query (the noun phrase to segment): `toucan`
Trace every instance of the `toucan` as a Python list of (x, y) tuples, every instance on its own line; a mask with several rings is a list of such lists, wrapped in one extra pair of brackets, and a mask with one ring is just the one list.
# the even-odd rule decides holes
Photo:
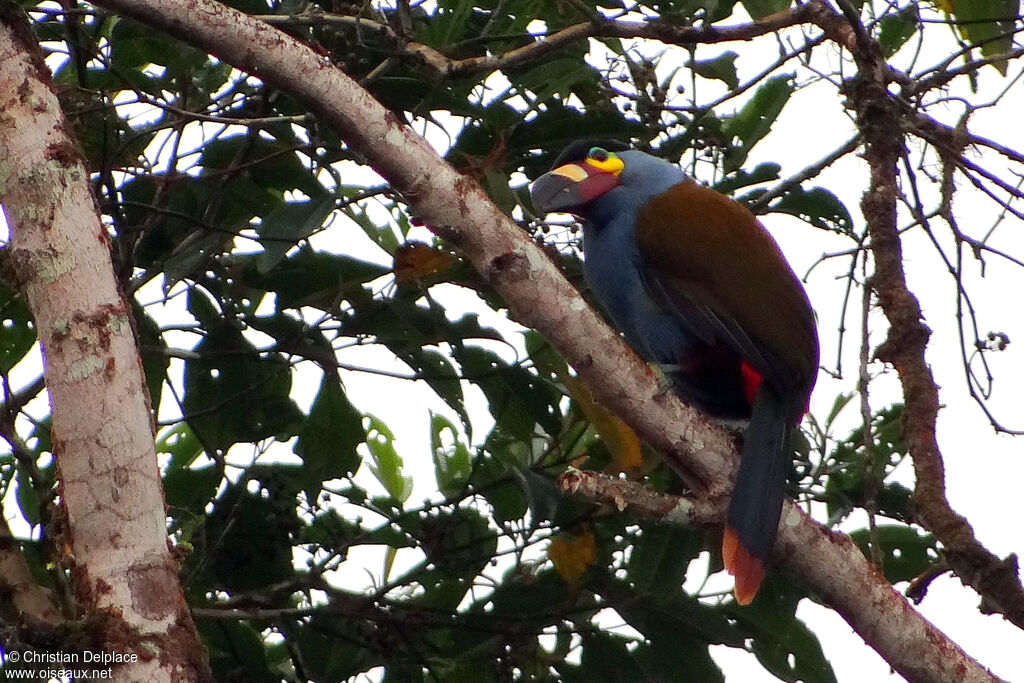
[(569, 145), (558, 157), (552, 170), (535, 180), (530, 192), (534, 207), (539, 213), (564, 212), (576, 215), (583, 223), (584, 276), (588, 287), (627, 342), (642, 358), (660, 368), (675, 393), (713, 418), (746, 423), (740, 465), (728, 509), (722, 544), (723, 563), (735, 582), (736, 602), (748, 605), (759, 589), (778, 528), (791, 458), (790, 435), (805, 414), (818, 369), (819, 347), (814, 314), (805, 290), (770, 234), (745, 205), (694, 181), (677, 166), (645, 152), (615, 144), (580, 141)]

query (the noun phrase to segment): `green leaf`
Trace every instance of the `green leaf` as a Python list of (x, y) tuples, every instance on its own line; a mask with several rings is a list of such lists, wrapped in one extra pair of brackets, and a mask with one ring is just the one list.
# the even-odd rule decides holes
[(0, 285), (0, 374), (6, 375), (20, 362), (34, 345), (36, 339), (35, 324), (30, 311), (22, 299), (6, 287)]
[(552, 479), (529, 469), (526, 469), (516, 473), (525, 493), (531, 514), (533, 519), (539, 521), (557, 521), (559, 517), (571, 519), (574, 515), (559, 514), (563, 511), (563, 505), (572, 507), (578, 511), (577, 501), (568, 498), (555, 483)]
[(26, 468), (18, 466), (16, 476), (16, 497), (19, 509), (27, 522), (33, 526), (41, 523), (40, 504), (40, 498), (36, 490), (32, 484), (31, 478)]
[(437, 11), (430, 22), (418, 22), (416, 38), (422, 42), (433, 47), (442, 48), (450, 45), (458, 39), (469, 37), (469, 30), (473, 14), (474, 4), (473, 0), (446, 0), (438, 3)]
[(601, 681), (605, 683), (633, 683), (644, 680), (644, 673), (626, 646), (630, 641), (626, 638), (601, 631), (591, 632), (586, 630), (583, 634), (580, 672), (586, 681)]
[(394, 435), (384, 422), (372, 415), (366, 414), (365, 419), (369, 422), (366, 431), (366, 443), (375, 464), (370, 465), (371, 471), (394, 501), (400, 504), (405, 502), (411, 494), (413, 485), (412, 478), (403, 474), (403, 460), (393, 445)]
[(724, 676), (716, 662), (711, 656), (707, 644), (693, 639), (668, 632), (661, 632), (632, 651), (632, 654), (644, 669), (645, 675), (643, 680), (657, 681), (661, 683), (691, 683), (695, 681), (702, 683), (724, 683)]
[(753, 19), (757, 20), (786, 9), (790, 6), (792, 0), (740, 0), (740, 2)]
[(260, 269), (260, 256), (249, 255), (238, 260), (245, 283), (253, 287), (276, 293), (278, 310), (310, 306), (333, 312), (341, 301), (368, 297), (364, 285), (390, 272), (387, 267), (348, 256), (316, 251), (305, 245), (295, 253), (279, 262), (269, 272)]
[(634, 543), (627, 568), (627, 579), (634, 584), (638, 591), (659, 595), (679, 590), (685, 577), (689, 564), (701, 552), (703, 544), (699, 534), (692, 531), (661, 524), (641, 524), (639, 539)]
[(724, 644), (732, 646), (742, 646), (744, 634), (730, 622), (729, 615), (720, 609), (703, 604), (695, 598), (683, 592), (680, 585), (658, 592), (647, 592), (640, 588), (634, 589), (624, 582), (613, 578), (607, 573), (597, 575), (587, 586), (600, 595), (608, 606), (612, 607), (635, 629), (651, 639), (667, 634), (681, 635), (705, 644)]
[(142, 67), (150, 64), (167, 65), (171, 60), (179, 58), (183, 52), (194, 52), (195, 49), (152, 28), (135, 20), (119, 17), (115, 23), (110, 36), (110, 61), (113, 66), (120, 68)]
[(438, 512), (423, 519), (417, 534), (422, 549), (431, 563), (467, 579), (476, 576), (491, 560), (497, 548), (497, 536), (485, 518), (473, 508), (457, 508), (450, 513)]
[[(627, 142), (634, 137), (642, 137), (645, 132), (643, 124), (635, 120), (625, 119), (611, 106), (592, 109), (584, 113), (558, 100), (551, 100), (531, 119), (518, 125), (513, 130), (509, 145), (514, 149), (524, 149), (521, 159), (526, 175), (532, 179), (549, 170), (557, 154), (570, 142), (584, 137), (589, 138)], [(542, 149), (542, 154), (529, 153), (530, 149)]]
[(869, 529), (860, 529), (849, 534), (868, 558), (872, 557), (868, 546), (872, 539), (877, 541), (883, 560), (883, 572), (890, 583), (912, 580), (935, 564), (938, 553), (934, 536), (927, 533), (922, 533), (913, 527), (901, 525), (880, 525), (875, 527), (873, 535)]
[(187, 511), (194, 515), (202, 514), (206, 506), (215, 496), (222, 479), (222, 473), (215, 465), (193, 469), (185, 468), (176, 468), (168, 471), (164, 478), (163, 483), (166, 503), (175, 518), (182, 517), (182, 511)]
[(524, 575), (521, 568), (512, 568), (506, 574), (501, 583), (487, 599), (491, 606), (494, 614), (499, 617), (510, 616), (522, 621), (524, 625), (531, 624), (541, 627), (552, 619), (550, 608), (554, 605), (562, 604), (566, 600), (568, 588), (565, 583), (552, 568), (543, 569), (535, 574)]
[(708, 60), (695, 60), (690, 62), (688, 66), (696, 73), (703, 78), (722, 81), (730, 90), (738, 88), (739, 81), (735, 64), (738, 54), (731, 51), (727, 51), (716, 57)]
[(771, 206), (771, 210), (793, 215), (819, 228), (851, 235), (853, 229), (853, 219), (841, 200), (829, 190), (817, 187), (807, 190), (797, 187), (787, 193)]
[[(393, 225), (387, 221), (380, 223), (370, 216), (366, 209), (357, 203), (350, 203), (341, 207), (340, 211), (350, 220), (358, 225), (370, 239), (388, 254), (393, 256), (402, 242)], [(341, 194), (347, 199), (363, 192), (363, 188), (343, 188)]]
[(297, 533), (302, 525), (297, 516), (294, 495), (284, 489), (271, 486), (269, 480), (262, 489), (254, 492), (246, 489), (246, 483), (231, 485), (217, 500), (205, 523), (206, 567), (213, 577), (215, 587), (232, 591), (254, 590), (286, 580), (295, 573), (292, 560), (292, 535)]
[(136, 336), (150, 400), (150, 404), (154, 411), (159, 409), (163, 386), (170, 363), (170, 358), (166, 352), (167, 347), (163, 339), (159, 325), (133, 299), (132, 304), (132, 313), (134, 317)]
[(491, 507), (492, 515), (497, 524), (506, 524), (523, 518), (529, 508), (526, 496), (522, 487), (512, 478), (510, 467), (497, 458), (486, 452), (475, 460), (470, 480), (474, 488), (479, 491)]
[(510, 365), (494, 352), (475, 346), (465, 346), (454, 350), (455, 359), (461, 363), (464, 375), (478, 386), (486, 395), (490, 412), (503, 431), (526, 442), (532, 440), (537, 424), (550, 435), (558, 433), (561, 421), (559, 405), (562, 395), (551, 385), (518, 365)]
[(897, 482), (884, 482), (892, 470), (907, 455), (907, 446), (902, 434), (902, 404), (895, 404), (878, 412), (872, 419), (869, 441), (873, 460), (869, 460), (864, 448), (863, 428), (859, 427), (837, 446), (830, 456), (834, 461), (825, 489), (829, 518), (839, 519), (856, 506), (862, 507), (867, 504), (867, 489), (869, 470), (877, 489), (875, 503), (879, 512), (895, 519), (909, 521), (912, 516), (910, 491)]
[[(15, 467), (16, 497), (19, 508), (26, 520), (33, 525), (41, 522), (40, 506), (41, 502), (37, 486), (48, 492), (54, 481), (56, 462), (52, 460), (48, 465), (39, 467), (43, 479), (34, 486), (27, 469), (19, 464)], [(37, 462), (45, 454), (53, 454), (51, 439), (52, 417), (48, 415), (36, 423), (26, 442), (30, 447)]]
[(732, 144), (737, 143), (726, 152), (724, 163), (726, 173), (734, 171), (741, 166), (756, 143), (766, 136), (794, 91), (793, 79), (792, 75), (780, 75), (768, 79), (758, 88), (752, 98), (743, 106), (741, 110), (726, 120), (723, 131), (726, 141)]
[[(949, 0), (956, 27), (966, 42), (979, 47), (983, 56), (992, 57), (1008, 52), (1012, 48), (1014, 37), (1014, 24), (1020, 12), (1020, 0)], [(998, 60), (992, 64), (1004, 77), (1007, 72), (1007, 60)]]
[(225, 450), (235, 443), (256, 441), (269, 437), (288, 438), (295, 435), (304, 417), (290, 396), (291, 384), (291, 370), (286, 360), (278, 354), (263, 354), (235, 328), (224, 324), (214, 326), (193, 351), (200, 357), (186, 361), (184, 376), (185, 393), (182, 404), (186, 418), (200, 440), (209, 448)]
[(267, 667), (266, 653), (261, 635), (250, 625), (242, 622), (217, 619), (198, 622), (198, 629), (208, 653), (210, 666), (216, 680), (243, 680), (255, 683), (266, 683), (279, 682), (280, 678), (272, 674)]
[(917, 5), (913, 2), (895, 13), (888, 13), (880, 19), (879, 24), (878, 41), (882, 48), (885, 57), (889, 57), (895, 54), (918, 30), (919, 17)]
[(532, 67), (524, 71), (513, 70), (510, 74), (510, 80), (521, 88), (532, 91), (539, 102), (546, 102), (558, 95), (563, 99), (573, 94), (582, 85), (596, 86), (599, 81), (599, 76), (588, 64), (577, 56), (560, 56), (555, 58), (532, 63)]
[(778, 163), (766, 162), (757, 165), (754, 169), (747, 171), (739, 169), (720, 182), (714, 185), (714, 189), (721, 193), (731, 195), (741, 188), (763, 183), (778, 179), (781, 167)]
[(324, 222), (335, 206), (335, 201), (332, 195), (323, 195), (318, 198), (303, 202), (284, 204), (265, 216), (257, 228), (264, 250), (257, 262), (257, 269), (262, 273), (268, 272), (279, 263), (298, 241), (311, 235), (323, 227)]
[(464, 402), (464, 395), (462, 385), (462, 379), (455, 368), (446, 356), (431, 349), (410, 349), (408, 354), (400, 354), (401, 358), (415, 369), (417, 373), (445, 403), (457, 413), (467, 434), (471, 439), (472, 431), (470, 418)]
[(830, 428), (844, 408), (848, 405), (857, 394), (852, 392), (842, 392), (837, 395), (829, 412), (825, 421), (826, 429)]
[(797, 605), (803, 594), (792, 582), (777, 575), (770, 574), (765, 580), (753, 602), (745, 607), (734, 606), (730, 612), (742, 627), (753, 635), (751, 650), (766, 669), (784, 681), (802, 681), (806, 683), (836, 683), (835, 675), (823, 652), (817, 637), (795, 614)]
[(451, 421), (442, 415), (431, 412), (431, 442), (435, 472), (438, 487), (442, 494), (449, 498), (454, 498), (463, 491), (472, 472), (472, 464), (469, 449), (460, 439), (460, 435)]
[[(222, 136), (205, 144), (198, 163), (203, 169), (203, 180), (209, 179), (215, 183), (211, 188), (222, 193), (225, 189), (224, 180), (225, 174), (231, 179), (228, 188), (234, 183), (242, 181), (234, 195), (236, 216), (247, 220), (251, 215), (265, 215), (270, 205), (261, 203), (268, 197), (280, 198), (282, 193), (293, 190), (299, 190), (311, 198), (321, 198), (324, 194), (324, 188), (307, 165), (303, 163), (296, 150), (297, 144), (290, 139), (277, 140), (247, 133)], [(245, 191), (246, 186), (252, 188), (247, 195)]]
[(382, 666), (387, 659), (374, 648), (367, 648), (362, 643), (367, 628), (363, 621), (356, 619), (339, 619), (333, 615), (325, 616), (314, 615), (310, 620), (296, 624), (297, 635), (293, 638), (302, 660), (305, 675), (312, 681), (347, 681), (375, 666)]
[(367, 440), (360, 412), (351, 404), (336, 373), (324, 373), (318, 393), (301, 428), (293, 450), (303, 461), (303, 471), (308, 480), (311, 490), (319, 490), (321, 482), (348, 476), (357, 470), (362, 460), (356, 448)]

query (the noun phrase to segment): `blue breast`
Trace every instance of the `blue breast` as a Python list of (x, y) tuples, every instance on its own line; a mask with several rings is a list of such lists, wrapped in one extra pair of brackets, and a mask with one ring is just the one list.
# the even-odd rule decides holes
[(691, 344), (691, 337), (677, 319), (652, 298), (644, 282), (641, 259), (635, 235), (636, 219), (639, 210), (646, 202), (684, 180), (685, 176), (678, 168), (660, 159), (634, 151), (627, 151), (619, 154), (625, 163), (620, 185), (592, 202), (586, 207), (584, 229), (584, 273), (591, 290), (631, 346), (649, 362), (677, 364), (680, 354)]

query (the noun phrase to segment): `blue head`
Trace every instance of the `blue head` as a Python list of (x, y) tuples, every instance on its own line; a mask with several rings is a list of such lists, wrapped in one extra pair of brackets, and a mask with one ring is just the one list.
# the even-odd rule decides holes
[(580, 141), (568, 146), (556, 160), (554, 169), (537, 180), (531, 188), (531, 196), (536, 209), (543, 213), (559, 211), (572, 213), (585, 219), (599, 229), (623, 212), (634, 214), (645, 202), (684, 180), (685, 174), (676, 166), (662, 159), (637, 150), (625, 149), (617, 144)]

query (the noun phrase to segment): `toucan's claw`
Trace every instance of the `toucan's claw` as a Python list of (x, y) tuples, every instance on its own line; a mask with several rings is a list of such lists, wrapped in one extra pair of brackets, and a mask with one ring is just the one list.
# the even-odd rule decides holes
[(675, 381), (671, 378), (671, 374), (680, 371), (681, 366), (674, 364), (650, 364), (657, 380), (658, 388), (654, 396), (661, 396), (667, 394), (673, 393), (675, 386)]

